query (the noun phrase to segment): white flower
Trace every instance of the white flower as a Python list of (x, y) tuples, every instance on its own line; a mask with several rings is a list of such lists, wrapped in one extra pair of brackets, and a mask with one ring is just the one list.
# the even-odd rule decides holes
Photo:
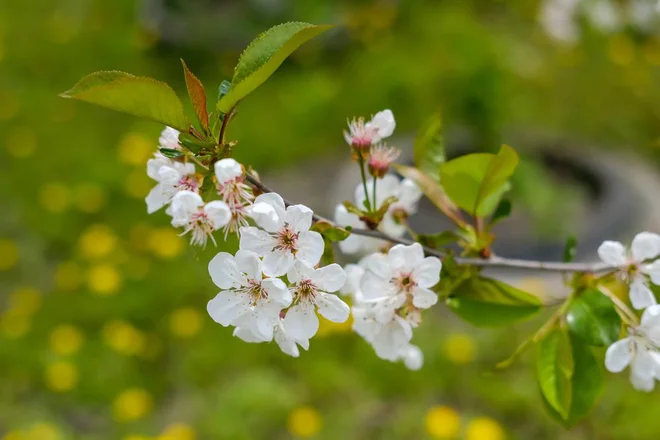
[(169, 149), (178, 150), (182, 149), (178, 139), (180, 132), (174, 128), (167, 126), (161, 133), (159, 140), (159, 147)]
[(381, 141), (383, 139), (392, 135), (396, 125), (394, 116), (391, 110), (387, 109), (377, 113), (370, 121), (365, 122), (363, 118), (354, 119), (348, 123), (349, 131), (344, 131), (344, 138), (348, 144), (357, 147), (366, 148)]
[(243, 166), (232, 158), (227, 158), (216, 162), (214, 166), (218, 193), (223, 201), (227, 203), (231, 211), (232, 216), (229, 222), (225, 227), (225, 240), (229, 232), (237, 232), (241, 227), (248, 226), (247, 218), (248, 214), (248, 207), (252, 204), (253, 196), (248, 186), (244, 182), (245, 178)]
[(268, 276), (281, 276), (291, 269), (296, 261), (300, 261), (308, 266), (313, 267), (319, 262), (324, 250), (324, 242), (320, 234), (314, 231), (309, 231), (312, 224), (313, 212), (308, 207), (301, 205), (293, 205), (286, 208), (283, 199), (276, 193), (267, 193), (256, 197), (254, 204), (249, 209), (248, 213), (263, 230), (255, 227), (240, 227), (240, 248), (253, 251), (263, 257), (263, 265), (264, 273)]
[(630, 379), (634, 388), (643, 391), (651, 391), (654, 387), (654, 381), (660, 379), (660, 305), (653, 305), (646, 309), (642, 316), (640, 326), (629, 329), (629, 336), (612, 344), (607, 350), (605, 357), (605, 365), (608, 371), (615, 373), (623, 371), (626, 367), (630, 365)]
[(299, 352), (298, 345), (307, 351), (309, 348), (309, 339), (303, 339), (296, 338), (292, 332), (287, 330), (284, 320), (280, 320), (274, 331), (274, 337), (275, 341), (283, 352), (293, 357), (299, 357)]
[[(348, 254), (363, 254), (375, 252), (384, 247), (387, 246), (388, 242), (380, 239), (370, 237), (366, 237), (354, 234), (350, 234), (346, 239), (339, 242), (339, 247), (342, 252)], [(335, 223), (343, 227), (347, 227), (363, 229), (366, 228), (366, 224), (356, 215), (349, 212), (344, 205), (338, 204), (335, 209), (334, 218)]]
[(171, 201), (172, 197), (179, 191), (185, 190), (197, 192), (199, 183), (195, 175), (195, 168), (193, 164), (174, 161), (166, 157), (157, 152), (147, 163), (147, 175), (159, 183), (150, 191), (146, 198), (147, 208), (149, 214), (150, 214), (160, 209)]
[(633, 308), (640, 309), (656, 304), (656, 299), (648, 284), (647, 275), (654, 284), (660, 284), (660, 261), (645, 265), (645, 261), (658, 257), (660, 253), (660, 235), (648, 232), (642, 232), (634, 236), (629, 253), (621, 242), (609, 241), (604, 241), (598, 249), (598, 254), (602, 261), (619, 269), (626, 280), (630, 283), (629, 294)]
[(185, 229), (182, 235), (191, 232), (191, 244), (205, 246), (209, 236), (215, 242), (212, 233), (221, 228), (227, 224), (231, 217), (231, 213), (226, 203), (221, 201), (213, 201), (205, 204), (200, 195), (190, 191), (185, 190), (179, 192), (173, 197), (171, 205), (167, 212), (172, 216), (171, 224), (175, 227), (184, 227)]
[(345, 322), (350, 314), (350, 308), (336, 295), (329, 293), (338, 291), (344, 284), (346, 277), (344, 270), (337, 264), (332, 264), (316, 269), (308, 266), (298, 261), (287, 274), (288, 282), (293, 283), (292, 292), (294, 296), (293, 306), (287, 311), (283, 321), (283, 325), (289, 335), (296, 340), (307, 340), (316, 334), (319, 324), (316, 309), (325, 318), (333, 322)]
[(215, 321), (224, 326), (233, 325), (244, 330), (236, 332), (244, 336), (250, 333), (254, 336), (254, 342), (271, 340), (273, 336), (273, 328), (278, 324), (280, 317), (280, 312), (291, 304), (292, 296), (284, 282), (277, 278), (262, 278), (262, 271), (261, 262), (257, 254), (249, 251), (239, 250), (235, 257), (225, 252), (218, 253), (209, 263), (208, 269), (214, 283), (223, 290), (216, 297), (209, 301), (207, 308), (209, 314)]
[(422, 368), (423, 364), (424, 358), (423, 354), (420, 348), (414, 345), (410, 344), (402, 349), (400, 355), (404, 362), (404, 364), (409, 370), (416, 371)]
[(425, 309), (434, 305), (437, 301), (437, 294), (429, 289), (439, 282), (442, 263), (437, 257), (424, 257), (423, 247), (418, 243), (407, 246), (399, 244), (391, 248), (387, 255), (379, 255), (367, 261), (368, 269), (362, 279), (361, 286), (361, 291), (366, 301), (392, 297), (398, 297), (411, 298), (413, 306), (419, 309)]

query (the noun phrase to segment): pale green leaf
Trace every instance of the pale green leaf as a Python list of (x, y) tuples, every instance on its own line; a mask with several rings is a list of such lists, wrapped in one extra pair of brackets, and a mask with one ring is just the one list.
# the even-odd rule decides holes
[(437, 182), (441, 179), (439, 175), (440, 166), (445, 160), (445, 146), (443, 134), (442, 116), (438, 113), (429, 118), (421, 128), (418, 133), (415, 139), (413, 148), (414, 162), (417, 168)]
[(165, 83), (146, 77), (137, 77), (127, 73), (116, 71), (101, 71), (89, 75), (83, 78), (70, 90), (61, 94), (62, 97), (75, 99), (155, 121), (169, 126), (181, 131), (189, 131), (190, 124), (184, 113), (182, 103), (172, 89)]
[(270, 77), (288, 56), (304, 43), (333, 27), (329, 25), (322, 25), (318, 26), (301, 22), (291, 22), (276, 26), (259, 35), (256, 39), (252, 41), (239, 58), (229, 90), (217, 103), (217, 109), (222, 112), (227, 113), (235, 106), (237, 102), (249, 94)]
[(568, 338), (559, 328), (555, 328), (539, 342), (537, 356), (537, 379), (543, 395), (550, 407), (559, 414), (562, 420), (568, 420), (572, 395), (571, 378), (573, 371), (573, 365)]

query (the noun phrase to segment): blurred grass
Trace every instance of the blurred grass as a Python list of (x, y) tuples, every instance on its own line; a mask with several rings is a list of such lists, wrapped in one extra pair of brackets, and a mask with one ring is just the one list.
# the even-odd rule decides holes
[(0, 305), (0, 435), (4, 440), (97, 439), (281, 439), (309, 435), (324, 439), (427, 438), (438, 433), (473, 440), (497, 439), (501, 428), (509, 438), (649, 439), (660, 430), (654, 396), (633, 392), (624, 375), (607, 377), (608, 389), (592, 419), (568, 433), (545, 416), (534, 380), (530, 353), (506, 372), (493, 372), (493, 365), (508, 355), (535, 324), (491, 331), (471, 329), (439, 309), (429, 313), (414, 339), (427, 356), (420, 373), (378, 360), (369, 347), (344, 326), (327, 326), (300, 360), (287, 358), (274, 345), (246, 345), (207, 317), (204, 304), (217, 292), (206, 272), (206, 263), (218, 249), (193, 250), (168, 226), (165, 214), (146, 215), (143, 198), (151, 187), (143, 166), (154, 150), (160, 127), (107, 111), (56, 97), (92, 70), (119, 69), (168, 81), (183, 95), (184, 87), (178, 60), (181, 56), (207, 85), (211, 97), (221, 80), (228, 78), (244, 38), (284, 18), (344, 24), (332, 37), (305, 47), (256, 93), (244, 102), (229, 135), (241, 141), (235, 156), (263, 172), (317, 155), (344, 154), (340, 133), (346, 117), (392, 107), (401, 133), (411, 132), (424, 117), (441, 106), (449, 127), (468, 127), (485, 150), (496, 146), (508, 128), (535, 128), (588, 138), (601, 144), (633, 146), (653, 158), (657, 147), (660, 47), (658, 40), (625, 33), (608, 37), (586, 32), (582, 43), (572, 48), (556, 48), (535, 25), (536, 2), (389, 2), (285, 3), (276, 16), (255, 16), (258, 3), (226, 2), (233, 26), (222, 31), (237, 38), (229, 41), (167, 43), (141, 22), (138, 2), (9, 0), (0, 4), (0, 202)]

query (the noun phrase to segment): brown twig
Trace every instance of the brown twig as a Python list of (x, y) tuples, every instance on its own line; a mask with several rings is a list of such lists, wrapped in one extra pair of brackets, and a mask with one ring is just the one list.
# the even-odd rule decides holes
[[(576, 263), (548, 262), (531, 260), (513, 259), (492, 255), (488, 258), (472, 258), (456, 257), (455, 260), (458, 264), (485, 267), (493, 267), (513, 269), (521, 269), (556, 272), (576, 272), (601, 273), (615, 270), (616, 268), (602, 262), (590, 263)], [(415, 243), (412, 239), (392, 237), (376, 230), (353, 228), (350, 233), (357, 235), (376, 238), (392, 243), (408, 245)], [(249, 183), (264, 193), (274, 192), (254, 177), (253, 175), (247, 174), (246, 179)], [(447, 257), (445, 253), (428, 247), (424, 247), (424, 251), (428, 255), (442, 258)], [(318, 215), (314, 214), (314, 221), (324, 221), (336, 226), (338, 226), (331, 220)], [(294, 204), (285, 199), (284, 201), (287, 206)]]

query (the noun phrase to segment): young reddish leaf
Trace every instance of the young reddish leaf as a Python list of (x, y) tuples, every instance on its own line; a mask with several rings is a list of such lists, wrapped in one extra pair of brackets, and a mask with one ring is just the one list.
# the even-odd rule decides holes
[(181, 61), (184, 71), (185, 80), (189, 95), (199, 122), (204, 130), (208, 132), (209, 120), (207, 109), (207, 101), (204, 87), (200, 80), (189, 70), (184, 60), (182, 58)]

